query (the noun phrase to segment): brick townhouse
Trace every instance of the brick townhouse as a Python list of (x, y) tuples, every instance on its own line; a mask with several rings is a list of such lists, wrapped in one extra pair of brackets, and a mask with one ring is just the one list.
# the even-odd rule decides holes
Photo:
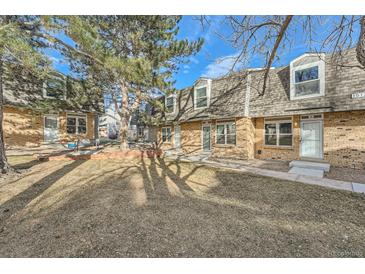
[(67, 98), (67, 91), (64, 89), (59, 89), (60, 85), (59, 81), (63, 81), (62, 77), (56, 77), (52, 78), (47, 81), (40, 81), (29, 75), (23, 75), (25, 77), (9, 80), (11, 78), (5, 76), (3, 85), (4, 105), (4, 115), (3, 124), (5, 145), (7, 148), (21, 146), (36, 146), (49, 143), (74, 141), (78, 139), (83, 140), (90, 140), (94, 139), (97, 133), (97, 115), (92, 111), (85, 107), (82, 111), (70, 108), (60, 111), (55, 110), (45, 113), (35, 112), (34, 103), (46, 100), (62, 100)]
[(245, 159), (250, 159), (305, 160), (327, 162), (334, 166), (365, 169), (365, 71), (357, 67), (356, 52), (352, 49), (345, 52), (341, 63), (346, 66), (336, 66), (328, 55), (313, 53), (304, 54), (293, 60), (287, 66), (270, 69), (266, 92), (261, 96), (264, 70), (251, 69), (216, 79), (199, 78), (193, 86), (179, 91), (165, 99), (166, 119), (159, 132), (159, 141), (164, 151), (192, 154), (206, 153), (212, 156)]

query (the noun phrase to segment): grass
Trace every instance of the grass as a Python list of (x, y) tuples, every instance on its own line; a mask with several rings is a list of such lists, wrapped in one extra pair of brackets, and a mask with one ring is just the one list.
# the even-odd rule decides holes
[(0, 185), (0, 257), (7, 257), (363, 257), (365, 248), (365, 225), (364, 221), (365, 199), (362, 195), (242, 173), (184, 163), (155, 159), (133, 160), (116, 160), (56, 161), (35, 164), (23, 176)]

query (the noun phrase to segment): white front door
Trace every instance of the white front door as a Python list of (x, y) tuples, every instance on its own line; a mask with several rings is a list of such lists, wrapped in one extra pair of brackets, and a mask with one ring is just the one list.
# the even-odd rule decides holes
[(301, 121), (301, 157), (308, 158), (312, 158), (323, 159), (323, 122), (320, 120), (313, 121)]
[(181, 147), (181, 131), (180, 126), (176, 125), (174, 128), (174, 139), (175, 147), (176, 149), (180, 149)]
[(58, 119), (57, 115), (48, 115), (44, 116), (44, 141), (47, 142), (53, 142), (58, 140)]

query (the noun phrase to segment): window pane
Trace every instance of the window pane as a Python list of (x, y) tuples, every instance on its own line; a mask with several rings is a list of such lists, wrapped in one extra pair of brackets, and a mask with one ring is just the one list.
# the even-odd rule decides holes
[(84, 118), (78, 118), (78, 124), (81, 126), (86, 126), (86, 119)]
[(57, 121), (56, 119), (48, 118), (46, 116), (45, 121), (45, 128), (57, 129)]
[(227, 131), (226, 133), (229, 134), (235, 134), (235, 123), (230, 123), (226, 125)]
[(171, 128), (167, 128), (167, 141), (170, 142), (171, 142)]
[(174, 98), (173, 97), (169, 97), (166, 99), (166, 103), (168, 107), (169, 106), (173, 105)]
[(64, 89), (63, 85), (61, 81), (57, 79), (50, 79), (45, 82), (46, 96), (51, 97), (57, 97), (60, 95), (62, 95)]
[(282, 146), (291, 146), (292, 144), (292, 135), (281, 135), (279, 138), (279, 145)]
[(67, 124), (68, 126), (75, 125), (76, 125), (76, 118), (67, 118)]
[(292, 132), (292, 124), (290, 123), (280, 123), (279, 127), (280, 129), (280, 131), (278, 132), (286, 134), (291, 134)]
[(236, 135), (227, 135), (227, 144), (231, 144), (235, 145), (236, 143)]
[(174, 104), (174, 98), (172, 97), (170, 97), (166, 99), (166, 108), (167, 112), (173, 112)]
[(306, 69), (300, 70), (295, 71), (295, 83), (298, 83), (306, 81), (318, 79), (318, 66), (314, 66)]
[(79, 126), (78, 129), (78, 134), (85, 134), (86, 132), (86, 126)]
[(225, 135), (217, 135), (217, 144), (225, 144)]
[(70, 134), (75, 134), (76, 132), (76, 126), (67, 126), (67, 133)]
[(320, 81), (318, 80), (305, 83), (307, 82), (296, 84), (295, 85), (295, 96), (301, 96), (315, 94), (319, 94), (320, 92)]
[(173, 111), (173, 106), (171, 105), (172, 106), (167, 106), (166, 109), (167, 113), (172, 113)]
[(202, 88), (200, 88), (196, 90), (196, 96), (197, 98), (202, 97), (206, 97), (206, 88), (204, 87)]
[(276, 124), (265, 124), (265, 134), (276, 134)]
[(224, 134), (224, 125), (217, 125), (217, 135), (219, 134), (223, 135), (221, 134)]
[(265, 144), (268, 145), (277, 145), (277, 138), (276, 134), (272, 135), (265, 135)]
[(171, 128), (162, 128), (162, 141), (164, 142), (168, 141), (169, 143), (171, 140)]
[(196, 107), (206, 107), (207, 105), (207, 98), (205, 97), (201, 98), (198, 98), (196, 101)]

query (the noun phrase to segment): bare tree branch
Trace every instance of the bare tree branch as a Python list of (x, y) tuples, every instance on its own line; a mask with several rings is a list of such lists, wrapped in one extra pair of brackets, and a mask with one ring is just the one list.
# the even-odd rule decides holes
[(287, 15), (280, 29), (280, 31), (277, 37), (277, 39), (274, 45), (273, 49), (270, 54), (265, 70), (263, 86), (262, 90), (260, 94), (261, 96), (264, 95), (266, 89), (267, 81), (270, 69), (273, 62), (275, 58), (277, 50), (278, 49), (280, 44), (289, 25), (291, 21), (293, 16), (291, 15)]

